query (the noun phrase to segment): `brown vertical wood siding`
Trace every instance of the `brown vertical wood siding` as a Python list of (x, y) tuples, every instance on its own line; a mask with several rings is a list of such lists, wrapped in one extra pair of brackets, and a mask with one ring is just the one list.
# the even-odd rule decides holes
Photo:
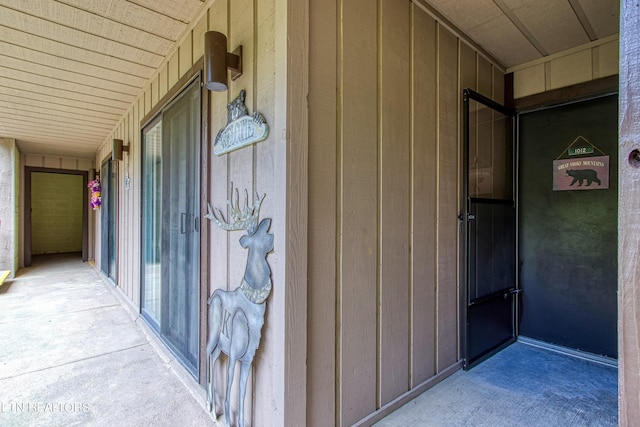
[[(288, 244), (285, 224), (288, 200), (293, 205), (285, 190), (286, 176), (292, 170), (302, 170), (302, 166), (291, 167), (286, 163), (288, 114), (286, 108), (286, 82), (276, 81), (276, 75), (286, 76), (286, 50), (277, 42), (285, 39), (286, 21), (282, 31), (275, 23), (287, 15), (287, 5), (273, 0), (217, 0), (193, 22), (192, 27), (179, 41), (175, 51), (169, 55), (96, 154), (96, 165), (111, 154), (111, 138), (123, 139), (131, 148), (124, 161), (116, 163), (119, 169), (118, 258), (118, 286), (136, 311), (140, 305), (141, 160), (141, 126), (178, 91), (188, 76), (197, 71), (203, 55), (204, 31), (213, 30), (227, 34), (229, 51), (243, 45), (243, 75), (230, 83), (227, 92), (205, 92), (204, 102), (209, 112), (208, 122), (203, 124), (206, 137), (202, 142), (201, 189), (192, 189), (201, 194), (202, 251), (207, 253), (203, 261), (201, 283), (203, 297), (219, 289), (236, 289), (245, 273), (247, 251), (238, 243), (243, 231), (226, 232), (202, 217), (207, 211), (207, 203), (225, 210), (231, 182), (241, 192), (245, 189), (267, 195), (262, 204), (260, 218), (273, 218), (270, 231), (275, 237), (275, 249), (268, 257), (274, 285), (269, 301), (262, 338), (247, 385), (244, 418), (247, 425), (300, 425), (290, 420), (296, 417), (299, 410), (284, 400), (285, 358), (285, 342), (294, 330), (305, 322), (284, 326), (287, 303), (295, 307), (295, 301), (285, 300), (285, 252), (295, 245)], [(216, 133), (227, 124), (227, 103), (234, 99), (242, 89), (247, 90), (245, 103), (250, 113), (257, 111), (264, 114), (271, 132), (265, 141), (222, 156), (211, 155), (211, 149)], [(216, 368), (217, 381), (216, 392), (223, 393), (226, 385), (226, 358)], [(201, 346), (206, 338), (207, 318), (205, 297), (201, 299)], [(232, 418), (237, 416), (238, 388), (234, 383), (231, 404)], [(100, 232), (95, 232), (95, 260), (100, 261)], [(131, 189), (125, 190), (124, 177), (128, 169), (131, 181)], [(202, 357), (200, 382), (204, 384), (205, 363)], [(94, 230), (100, 231), (99, 215)], [(224, 400), (220, 394), (217, 398), (218, 405)]]
[(460, 239), (457, 217), (461, 201), (461, 109), (462, 89), (468, 86), (502, 103), (504, 70), (474, 49), (420, 4), (396, 0), (379, 0), (376, 4), (366, 0), (310, 0), (309, 49), (309, 173), (307, 426), (367, 424), (404, 396), (457, 365), (460, 355), (459, 295)]

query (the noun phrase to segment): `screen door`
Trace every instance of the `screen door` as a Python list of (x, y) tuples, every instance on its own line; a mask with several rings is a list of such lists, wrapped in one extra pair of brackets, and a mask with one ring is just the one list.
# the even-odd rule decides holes
[(463, 226), (465, 245), (466, 294), (464, 303), (465, 329), (465, 369), (470, 368), (516, 340), (516, 314), (518, 289), (516, 277), (516, 207), (514, 193), (514, 160), (513, 113), (505, 107), (473, 91), (464, 89), (464, 189), (465, 201), (460, 219)]

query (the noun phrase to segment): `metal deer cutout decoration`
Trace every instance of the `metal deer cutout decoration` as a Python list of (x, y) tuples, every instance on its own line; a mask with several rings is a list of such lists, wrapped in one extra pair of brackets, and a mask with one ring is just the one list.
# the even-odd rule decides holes
[(214, 364), (222, 352), (228, 356), (229, 361), (224, 409), (226, 426), (230, 427), (230, 395), (236, 362), (240, 362), (239, 407), (238, 426), (243, 427), (244, 401), (248, 376), (253, 359), (260, 342), (262, 328), (264, 321), (266, 302), (272, 288), (271, 271), (266, 259), (267, 254), (274, 248), (274, 235), (268, 233), (271, 222), (270, 218), (264, 219), (258, 224), (260, 206), (266, 194), (261, 197), (256, 193), (251, 207), (249, 204), (247, 191), (245, 190), (244, 208), (240, 209), (238, 191), (235, 192), (235, 207), (233, 201), (233, 183), (231, 189), (231, 200), (226, 201), (229, 208), (229, 221), (225, 220), (220, 210), (216, 208), (214, 213), (208, 205), (208, 214), (204, 216), (226, 231), (246, 230), (247, 234), (240, 238), (241, 247), (248, 249), (248, 253), (245, 273), (240, 285), (233, 291), (216, 290), (208, 301), (208, 311), (209, 333), (207, 343), (207, 403), (210, 411), (214, 410), (217, 417), (214, 388)]

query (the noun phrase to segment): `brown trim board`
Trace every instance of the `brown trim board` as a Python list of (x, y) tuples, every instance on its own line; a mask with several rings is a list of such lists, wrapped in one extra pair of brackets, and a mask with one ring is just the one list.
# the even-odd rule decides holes
[[(514, 100), (514, 108), (519, 112), (539, 108), (557, 105), (581, 99), (618, 93), (619, 83), (618, 75), (608, 76), (590, 81), (548, 91), (524, 97), (518, 98)], [(505, 76), (505, 85), (510, 84), (510, 91), (513, 92), (513, 73), (510, 73)]]

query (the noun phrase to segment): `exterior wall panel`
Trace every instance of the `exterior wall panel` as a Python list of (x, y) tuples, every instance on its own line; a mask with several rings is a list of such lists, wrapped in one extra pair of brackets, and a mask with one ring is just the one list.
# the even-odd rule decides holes
[[(169, 57), (168, 62), (168, 87), (172, 89), (178, 81), (180, 77), (179, 58), (179, 50), (175, 50)], [(150, 108), (145, 110), (145, 114), (149, 112)]]
[[(463, 87), (480, 87), (485, 94), (502, 102), (504, 71), (437, 20), (427, 10), (415, 3), (380, 0), (375, 8), (368, 2), (338, 0), (331, 2), (314, 0), (310, 2), (309, 185), (309, 257), (307, 426), (324, 426), (335, 412), (335, 425), (369, 425), (411, 391), (423, 389), (439, 374), (448, 375), (459, 361), (459, 230), (457, 217), (460, 207), (461, 101)], [(326, 34), (335, 31), (335, 38)]]
[[(339, 275), (336, 299), (338, 306), (336, 340), (337, 349), (338, 425), (351, 425), (376, 409), (378, 399), (377, 380), (378, 360), (377, 323), (378, 261), (378, 205), (377, 174), (378, 166), (377, 55), (377, 10), (366, 0), (342, 2), (341, 31), (338, 42), (342, 47), (338, 72), (340, 98), (337, 107), (339, 116), (338, 143), (339, 156), (337, 197), (339, 201), (338, 222), (338, 251)], [(314, 135), (310, 135), (310, 145), (323, 142), (314, 140)], [(309, 192), (313, 194), (315, 190), (312, 185)], [(350, 381), (342, 381), (347, 376)]]
[(437, 63), (433, 60), (436, 55), (436, 41), (437, 22), (430, 16), (415, 6), (413, 6), (413, 34), (412, 107), (412, 179), (411, 204), (412, 208), (411, 229), (411, 284), (410, 288), (412, 316), (410, 320), (411, 336), (411, 389), (436, 375), (434, 347), (436, 338), (436, 249), (435, 243), (437, 228), (436, 218), (437, 192), (434, 184), (437, 180), (437, 120), (435, 103), (437, 86)]
[[(207, 92), (210, 115), (207, 127), (208, 137), (202, 148), (208, 156), (207, 172), (201, 176), (201, 185), (206, 187), (206, 200), (201, 201), (205, 214), (207, 203), (225, 210), (231, 183), (241, 192), (245, 190), (268, 194), (262, 205), (260, 218), (272, 217), (271, 233), (275, 234), (275, 249), (268, 257), (274, 284), (262, 333), (262, 341), (253, 362), (255, 371), (250, 374), (245, 401), (245, 426), (285, 424), (284, 417), (296, 417), (297, 409), (288, 409), (283, 400), (285, 375), (282, 350), (284, 344), (285, 286), (284, 254), (287, 240), (284, 226), (287, 196), (284, 187), (287, 168), (282, 166), (287, 143), (286, 114), (276, 95), (277, 87), (276, 74), (285, 74), (286, 61), (276, 62), (276, 38), (284, 35), (277, 32), (278, 11), (287, 10), (287, 4), (276, 0), (263, 1), (247, 0), (238, 1), (216, 0), (194, 21), (193, 26), (148, 82), (144, 90), (95, 155), (97, 165), (110, 155), (112, 138), (122, 138), (131, 150), (119, 164), (119, 217), (118, 286), (136, 311), (140, 303), (140, 261), (141, 139), (141, 122), (154, 108), (158, 108), (165, 95), (177, 89), (176, 85), (189, 69), (202, 58), (204, 32), (214, 30), (226, 33), (230, 52), (239, 45), (243, 45), (243, 75), (231, 82), (227, 92)], [(210, 296), (216, 289), (234, 289), (239, 286), (245, 270), (247, 253), (238, 243), (243, 231), (227, 232), (201, 217), (202, 228), (207, 227), (208, 240), (202, 242), (210, 255), (201, 282)], [(214, 156), (211, 152), (216, 133), (227, 124), (227, 104), (237, 96), (242, 88), (246, 91), (245, 104), (250, 112), (259, 111), (265, 116), (270, 128), (269, 138), (257, 144), (222, 156)], [(221, 358), (216, 370), (218, 406), (223, 400), (227, 369), (225, 358)], [(238, 390), (237, 375), (232, 392), (232, 420), (237, 417)], [(96, 218), (94, 250), (100, 251), (99, 215)], [(124, 181), (128, 169), (131, 187), (126, 190)], [(200, 314), (206, 326), (206, 311)], [(95, 259), (99, 264), (100, 254), (96, 252)], [(301, 327), (294, 322), (292, 329)]]
[(587, 50), (574, 53), (555, 60), (548, 63), (547, 72), (547, 90), (551, 90), (577, 83), (589, 81), (593, 79), (593, 73), (592, 50)]
[(506, 71), (514, 73), (514, 98), (519, 98), (551, 90), (618, 74), (618, 35), (616, 34), (593, 42), (534, 61), (510, 68)]
[(314, 135), (325, 143), (309, 145), (309, 184), (315, 191), (309, 193), (309, 258), (315, 261), (309, 263), (308, 352), (307, 394), (311, 397), (307, 402), (307, 425), (321, 425), (323, 421), (336, 419), (336, 405), (334, 393), (325, 393), (324, 390), (334, 390), (336, 375), (336, 347), (335, 343), (336, 323), (336, 255), (337, 245), (335, 240), (337, 203), (336, 191), (337, 159), (337, 117), (336, 113), (337, 91), (325, 89), (337, 87), (336, 71), (337, 59), (335, 54), (337, 35), (336, 6), (330, 2), (311, 2), (309, 15), (315, 18), (309, 23), (310, 39), (318, 41), (309, 47), (309, 102), (315, 107), (309, 110), (309, 134)]
[(458, 219), (460, 191), (458, 186), (459, 170), (459, 119), (460, 113), (459, 102), (461, 95), (458, 86), (458, 41), (456, 37), (440, 25), (437, 32), (438, 41), (438, 92), (437, 96), (438, 118), (438, 146), (437, 183), (438, 199), (436, 244), (437, 248), (437, 336), (436, 363), (437, 371), (440, 372), (450, 366), (458, 360), (458, 294), (457, 290), (458, 278)]
[(327, 90), (327, 88), (337, 88), (337, 58), (335, 54), (337, 35), (337, 12), (335, 3), (315, 1), (310, 3), (310, 39), (316, 41), (310, 45), (309, 60), (310, 85), (309, 92), (309, 103), (314, 106), (309, 110), (309, 132), (319, 143), (309, 144), (309, 173), (310, 185), (314, 191), (309, 191), (309, 242), (308, 257), (314, 261), (309, 263), (308, 310), (308, 370), (307, 374), (308, 394), (315, 396), (307, 402), (307, 425), (336, 424), (335, 382), (336, 378), (336, 278), (338, 274), (336, 259), (336, 233), (338, 200), (336, 196), (338, 159), (337, 152), (337, 90)]
[(379, 226), (378, 234), (379, 278), (378, 304), (379, 308), (379, 366), (380, 393), (378, 406), (383, 406), (409, 390), (409, 313), (409, 293), (410, 275), (409, 271), (410, 165), (409, 151), (410, 145), (410, 40), (411, 6), (409, 2), (398, 2), (394, 0), (383, 0), (381, 4), (379, 18), (380, 54), (379, 77), (379, 99), (378, 172), (379, 200), (378, 204)]
[[(217, 288), (229, 289), (229, 256), (220, 256), (215, 254), (228, 254), (230, 245), (235, 244), (229, 233), (217, 227), (207, 224), (209, 228), (209, 253), (211, 254), (209, 266), (209, 282), (212, 286), (207, 290), (210, 294)], [(213, 203), (223, 203), (229, 190), (228, 167), (228, 156), (218, 156), (212, 155), (210, 161), (210, 168), (211, 172), (208, 177), (202, 177), (209, 181), (209, 200)], [(209, 96), (210, 106), (210, 119), (209, 140), (211, 145), (219, 129), (226, 125), (226, 106), (229, 95), (225, 92), (211, 92)], [(228, 34), (227, 17), (228, 1), (216, 1), (208, 13), (209, 25), (208, 29)], [(226, 385), (226, 370), (224, 366), (218, 366), (214, 372), (217, 378), (221, 379), (221, 385)], [(223, 393), (217, 397), (222, 400)]]

